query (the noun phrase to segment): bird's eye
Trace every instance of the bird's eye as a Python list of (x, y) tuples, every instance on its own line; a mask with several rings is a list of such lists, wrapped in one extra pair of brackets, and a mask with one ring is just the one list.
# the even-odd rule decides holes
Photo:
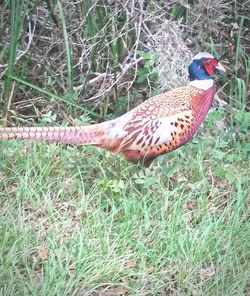
[(208, 59), (204, 62), (209, 65), (214, 64), (215, 61), (211, 59)]

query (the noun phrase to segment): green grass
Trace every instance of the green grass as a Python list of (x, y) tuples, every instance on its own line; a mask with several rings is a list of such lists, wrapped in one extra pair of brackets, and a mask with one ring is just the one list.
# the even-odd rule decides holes
[[(204, 133), (182, 148), (155, 161), (150, 171), (124, 162), (121, 157), (92, 147), (79, 148), (19, 142), (1, 142), (0, 169), (1, 211), (0, 220), (0, 290), (2, 295), (125, 295), (207, 295), (249, 295), (250, 255), (250, 219), (249, 164), (246, 147), (241, 142), (233, 140), (230, 135), (209, 129), (207, 124)], [(213, 112), (209, 117), (208, 124), (213, 116)]]
[[(8, 51), (8, 59), (7, 78), (5, 79), (4, 94), (4, 103), (3, 122), (6, 123), (7, 119), (8, 112), (13, 98), (13, 93), (15, 85), (10, 76), (13, 74), (15, 66), (15, 59), (16, 59), (20, 36), (22, 31), (23, 19), (22, 11), (25, 11), (27, 8), (24, 1), (17, 2), (14, 0), (6, 1), (5, 6), (10, 5), (11, 9), (11, 13), (10, 20), (11, 18), (10, 31), (10, 45)], [(3, 25), (1, 22), (1, 28)]]

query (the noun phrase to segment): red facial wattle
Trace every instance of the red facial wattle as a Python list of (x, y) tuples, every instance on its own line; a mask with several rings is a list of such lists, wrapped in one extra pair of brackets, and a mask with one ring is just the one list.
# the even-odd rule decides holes
[(206, 72), (210, 75), (214, 74), (215, 70), (215, 68), (218, 64), (218, 63), (217, 59), (208, 59), (204, 61), (204, 68)]

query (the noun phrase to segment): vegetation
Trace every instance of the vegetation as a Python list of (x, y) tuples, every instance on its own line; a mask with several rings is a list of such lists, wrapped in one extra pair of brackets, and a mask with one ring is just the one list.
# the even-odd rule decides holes
[(250, 295), (250, 214), (249, 133), (250, 119), (249, 110), (250, 40), (249, 33), (249, 1), (206, 0), (132, 1), (87, 0), (83, 1), (51, 1), (5, 0), (0, 3), (0, 96), (1, 125), (57, 125), (83, 124), (117, 117), (153, 94), (187, 82), (187, 65), (193, 52), (208, 51), (221, 58), (229, 74), (218, 79), (219, 92), (214, 106), (201, 129), (192, 142), (179, 149), (156, 160), (150, 170), (126, 163), (121, 157), (93, 147), (78, 147), (20, 142), (0, 142), (0, 295), (7, 295), (214, 295)]

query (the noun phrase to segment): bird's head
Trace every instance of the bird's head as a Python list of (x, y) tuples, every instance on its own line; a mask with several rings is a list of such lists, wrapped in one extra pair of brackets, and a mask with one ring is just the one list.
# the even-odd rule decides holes
[(191, 63), (188, 68), (190, 81), (197, 80), (213, 79), (213, 74), (214, 74), (216, 70), (220, 70), (226, 72), (225, 69), (219, 61), (211, 54), (203, 52), (196, 54), (193, 58)]

